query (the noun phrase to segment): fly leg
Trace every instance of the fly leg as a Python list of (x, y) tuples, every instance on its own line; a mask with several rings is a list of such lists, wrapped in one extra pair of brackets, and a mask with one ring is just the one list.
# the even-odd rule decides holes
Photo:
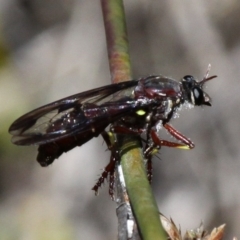
[(113, 133), (122, 134), (131, 134), (138, 135), (142, 133), (142, 129), (130, 129), (123, 126), (111, 126), (110, 130), (109, 132), (103, 131), (101, 134), (108, 148), (111, 152), (110, 162), (108, 164), (104, 169), (101, 175), (92, 189), (93, 190), (94, 190), (96, 195), (98, 192), (98, 190), (107, 178), (109, 177), (109, 194), (112, 199), (114, 199), (113, 192), (115, 179), (114, 178), (114, 173), (116, 165), (120, 160), (119, 153), (119, 148), (116, 141), (114, 136)]
[[(185, 149), (191, 149), (195, 147), (194, 143), (175, 129), (171, 126), (167, 124), (163, 124), (164, 128), (175, 138), (183, 143), (183, 144), (178, 143), (160, 139), (155, 131), (152, 129), (149, 130), (149, 134), (147, 134), (147, 143), (144, 151), (144, 155), (147, 160), (147, 166), (148, 178), (151, 183), (152, 177), (152, 156), (158, 152), (161, 146), (165, 146), (170, 147)], [(150, 143), (150, 138), (151, 136), (152, 143)]]
[(105, 131), (101, 133), (101, 134), (103, 138), (106, 143), (108, 148), (111, 152), (110, 162), (107, 165), (104, 169), (101, 175), (96, 183), (92, 189), (93, 190), (94, 190), (96, 195), (97, 195), (99, 187), (104, 183), (104, 180), (108, 178), (109, 175), (109, 194), (112, 199), (114, 199), (113, 193), (114, 183), (114, 173), (116, 164), (119, 160), (119, 153), (117, 145), (114, 137), (112, 133), (113, 132), (107, 132)]
[(144, 156), (147, 161), (146, 163), (147, 175), (150, 184), (152, 181), (153, 174), (152, 159), (153, 155), (157, 153), (159, 150), (161, 146), (156, 144), (152, 142), (151, 138), (151, 134), (150, 134), (152, 127), (154, 124), (153, 116), (157, 113), (154, 112), (152, 113), (150, 113), (148, 117), (149, 119), (149, 121), (146, 126), (146, 144), (144, 150)]
[(150, 146), (150, 149), (148, 149), (148, 153), (149, 151), (152, 155), (152, 151), (157, 147), (155, 146), (163, 146), (176, 148), (185, 149), (190, 149), (194, 148), (194, 144), (188, 139), (184, 136), (178, 132), (178, 131), (171, 127), (171, 128), (169, 129), (174, 130), (174, 134), (178, 135), (176, 136), (172, 134), (173, 133), (169, 131), (169, 133), (173, 136), (178, 140), (179, 140), (185, 144), (182, 144), (165, 140), (161, 140), (158, 136), (156, 132), (157, 131), (151, 130), (151, 137), (154, 145)]
[[(146, 145), (144, 149), (144, 156), (147, 161), (146, 160), (147, 177), (150, 183), (152, 182), (152, 155), (153, 155), (159, 151), (160, 148), (161, 147), (155, 144), (150, 144), (150, 142), (151, 138), (149, 133), (151, 128), (151, 127), (150, 123), (147, 127), (147, 132), (146, 137), (147, 135), (146, 144)], [(140, 135), (142, 132), (143, 134), (143, 129), (141, 129), (127, 128), (123, 126), (113, 126), (111, 129), (111, 131), (119, 134), (125, 134)]]
[(155, 144), (150, 144), (152, 145), (147, 145), (149, 146), (145, 149), (144, 154), (145, 159), (147, 160), (146, 165), (147, 173), (147, 177), (149, 181), (150, 184), (152, 181), (153, 174), (152, 159), (153, 155), (157, 153), (159, 151), (160, 147)]
[(153, 173), (152, 160), (153, 155), (157, 154), (159, 151), (162, 145), (158, 143), (159, 142), (153, 140), (152, 131), (150, 125), (149, 126), (147, 130), (147, 142), (145, 146), (144, 152), (144, 156), (147, 161), (146, 165), (147, 171), (147, 176), (150, 183), (152, 182)]
[(168, 124), (165, 124), (163, 125), (166, 130), (176, 139), (183, 143), (184, 144), (180, 144), (173, 143), (176, 144), (176, 146), (172, 146), (171, 144), (174, 144), (172, 143), (169, 145), (164, 145), (166, 146), (179, 148), (184, 149), (191, 149), (195, 147), (194, 143), (189, 139), (175, 129), (173, 127)]

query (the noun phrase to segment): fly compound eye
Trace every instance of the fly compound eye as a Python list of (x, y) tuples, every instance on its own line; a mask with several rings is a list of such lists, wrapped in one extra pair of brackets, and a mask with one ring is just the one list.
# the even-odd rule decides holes
[(200, 88), (198, 87), (194, 87), (192, 91), (192, 102), (194, 105), (198, 105), (198, 106), (202, 105), (206, 105), (211, 106), (210, 100), (211, 101), (210, 97)]
[(204, 104), (204, 101), (203, 92), (200, 88), (196, 87), (195, 86), (192, 90), (193, 99), (192, 100), (193, 104), (198, 105), (198, 106)]

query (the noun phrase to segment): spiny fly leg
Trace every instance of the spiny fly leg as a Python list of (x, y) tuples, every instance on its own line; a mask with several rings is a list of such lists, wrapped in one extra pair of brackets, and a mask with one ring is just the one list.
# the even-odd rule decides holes
[(161, 146), (159, 146), (153, 143), (151, 143), (146, 144), (144, 152), (144, 156), (147, 161), (146, 163), (147, 175), (148, 179), (150, 183), (152, 182), (153, 170), (152, 163), (152, 159), (153, 155), (157, 154)]
[(113, 164), (111, 168), (110, 170), (109, 168), (109, 195), (110, 195), (112, 200), (114, 200), (114, 191), (115, 177), (114, 173), (115, 173), (116, 164), (119, 163), (120, 159), (119, 154), (119, 148), (115, 137), (111, 129), (110, 130), (109, 132), (103, 132), (102, 135), (108, 147), (108, 148), (111, 152), (110, 163), (112, 162)]
[(114, 164), (114, 165), (109, 172), (109, 194), (112, 200), (114, 200), (114, 191), (115, 177), (115, 173), (114, 175), (115, 171), (116, 165), (120, 162), (119, 151), (115, 149), (113, 150), (112, 150), (110, 162), (112, 161)]
[(121, 134), (131, 134), (138, 135), (142, 133), (142, 129), (134, 129), (130, 128), (130, 129), (123, 126), (111, 126), (109, 132), (103, 131), (101, 134), (108, 148), (111, 152), (110, 162), (108, 164), (104, 169), (104, 170), (99, 178), (97, 182), (92, 189), (96, 192), (94, 193), (97, 194), (99, 189), (106, 179), (110, 180), (109, 181), (109, 194), (113, 200), (113, 198), (115, 178), (114, 174), (116, 165), (120, 160), (119, 153), (119, 148), (115, 138), (114, 133)]
[(112, 153), (110, 158), (110, 162), (108, 164), (104, 169), (100, 177), (92, 189), (93, 190), (94, 190), (96, 195), (98, 194), (98, 190), (104, 182), (104, 180), (108, 178), (109, 175), (109, 193), (112, 199), (114, 198), (113, 196), (114, 178), (114, 172), (117, 160), (117, 158), (113, 155), (116, 155)]
[(147, 175), (148, 179), (150, 183), (152, 182), (153, 172), (152, 159), (153, 155), (157, 154), (161, 146), (153, 142), (151, 135), (152, 126), (155, 125), (153, 116), (157, 115), (156, 114), (156, 112), (153, 112), (148, 115), (148, 121), (146, 125), (146, 144), (144, 150), (144, 156), (147, 161), (146, 163)]
[(114, 174), (116, 163), (119, 162), (119, 153), (116, 141), (115, 142), (115, 138), (112, 132), (107, 132), (105, 131), (101, 133), (101, 134), (103, 138), (106, 143), (108, 148), (111, 152), (110, 162), (108, 164), (105, 168), (97, 182), (92, 189), (93, 190), (95, 191), (95, 194), (97, 194), (99, 188), (109, 176), (109, 194), (113, 200), (114, 198), (113, 194), (114, 192), (114, 186), (115, 178)]

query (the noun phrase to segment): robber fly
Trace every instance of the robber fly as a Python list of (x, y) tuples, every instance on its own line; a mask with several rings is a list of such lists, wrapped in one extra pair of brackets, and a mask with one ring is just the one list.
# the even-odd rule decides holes
[[(206, 105), (211, 106), (210, 99), (207, 93), (203, 91), (203, 84), (217, 76), (208, 77), (210, 65), (206, 74), (202, 81), (197, 81), (194, 77), (189, 75), (185, 76), (179, 81), (159, 75), (108, 85), (73, 95), (38, 108), (24, 115), (16, 120), (10, 127), (9, 132), (13, 135), (12, 142), (17, 145), (39, 145), (37, 160), (43, 167), (50, 164), (64, 153), (72, 149), (85, 143), (91, 139), (101, 134), (112, 152), (112, 156), (110, 161), (97, 183), (93, 189), (97, 192), (98, 188), (109, 174), (112, 180), (116, 161), (114, 151), (117, 152), (105, 130), (110, 124), (110, 129), (111, 133), (124, 134), (146, 135), (144, 154), (146, 158), (150, 161), (154, 152), (162, 146), (191, 149), (195, 146), (189, 139), (172, 127), (169, 123), (176, 113), (184, 104), (201, 106)], [(172, 142), (160, 139), (157, 133), (162, 126), (179, 142)]]

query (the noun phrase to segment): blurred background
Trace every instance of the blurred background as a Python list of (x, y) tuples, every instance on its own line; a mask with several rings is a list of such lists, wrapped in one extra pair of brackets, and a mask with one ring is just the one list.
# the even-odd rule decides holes
[[(96, 138), (81, 147), (64, 154), (48, 168), (42, 168), (36, 161), (37, 147), (18, 147), (10, 143), (8, 128), (17, 117), (37, 107), (73, 94), (110, 83), (110, 79), (105, 38), (100, 1), (90, 0), (1, 0), (0, 5), (1, 20), (0, 45), (0, 103), (0, 239), (14, 240), (71, 239), (117, 239), (117, 221), (115, 213), (116, 204), (109, 198), (107, 183), (100, 191), (100, 195), (96, 197), (91, 189), (102, 170), (109, 160), (109, 155), (101, 138)], [(207, 85), (206, 91), (212, 98), (212, 107), (198, 107), (180, 112), (180, 118), (172, 120), (172, 125), (195, 142), (195, 149), (188, 151), (166, 148), (161, 148), (160, 159), (154, 159), (153, 189), (161, 212), (167, 217), (171, 217), (182, 230), (197, 228), (202, 220), (206, 229), (210, 229), (226, 222), (226, 239), (230, 239), (234, 236), (240, 237), (240, 125), (240, 2), (236, 0), (211, 1), (171, 0), (166, 1), (143, 0), (139, 1), (125, 1), (131, 58), (134, 78), (156, 73), (178, 79), (189, 73), (202, 80), (209, 63), (213, 64), (210, 74), (219, 76)]]

